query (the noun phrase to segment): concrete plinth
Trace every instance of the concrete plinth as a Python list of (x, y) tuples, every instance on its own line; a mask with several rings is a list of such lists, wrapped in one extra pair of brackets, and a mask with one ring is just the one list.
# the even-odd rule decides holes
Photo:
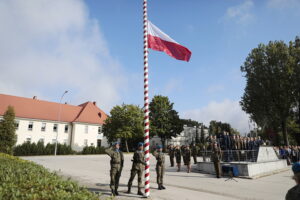
[[(233, 163), (235, 162), (227, 163), (221, 163), (221, 166), (225, 165), (228, 166), (237, 166), (239, 172), (239, 176), (247, 178), (256, 178), (267, 175), (273, 174), (284, 170), (287, 169), (287, 164), (286, 160), (279, 160), (275, 161), (263, 162), (256, 163), (258, 162)], [(198, 171), (210, 174), (215, 174), (215, 171), (214, 166), (212, 162), (198, 162)]]
[[(286, 160), (282, 160), (278, 159), (277, 155), (272, 147), (264, 147), (260, 147), (258, 154), (257, 161), (258, 162), (231, 162), (221, 163), (221, 166), (225, 165), (228, 166), (235, 166), (237, 167), (239, 172), (239, 176), (249, 178), (256, 178), (267, 175), (273, 174), (284, 170), (287, 169), (287, 164)], [(199, 162), (197, 165), (197, 169), (201, 172), (212, 174), (215, 174), (215, 171), (214, 166), (212, 162)]]

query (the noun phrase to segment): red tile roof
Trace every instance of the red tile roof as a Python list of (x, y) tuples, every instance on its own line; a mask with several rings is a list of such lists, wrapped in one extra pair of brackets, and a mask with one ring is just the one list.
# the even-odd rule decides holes
[(97, 107), (95, 103), (87, 102), (78, 106), (63, 104), (35, 99), (14, 96), (8, 95), (0, 94), (0, 116), (4, 114), (7, 109), (9, 105), (13, 106), (15, 111), (16, 117), (25, 118), (45, 120), (58, 121), (58, 113), (61, 106), (61, 114), (60, 121), (67, 122), (76, 122), (96, 124), (103, 124), (107, 116), (102, 110)]

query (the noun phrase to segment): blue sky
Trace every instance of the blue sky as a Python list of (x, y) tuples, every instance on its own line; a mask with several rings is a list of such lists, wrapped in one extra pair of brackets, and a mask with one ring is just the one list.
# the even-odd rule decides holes
[[(7, 20), (0, 20), (0, 25), (5, 28), (4, 33), (0, 33), (0, 41), (4, 44), (0, 52), (7, 52), (0, 67), (2, 74), (0, 85), (0, 93), (31, 97), (36, 95), (42, 99), (53, 101), (58, 101), (60, 95), (66, 89), (70, 90), (65, 100), (72, 104), (79, 104), (85, 101), (96, 101), (107, 113), (113, 105), (124, 103), (143, 104), (142, 9), (142, 0), (126, 0), (94, 1), (67, 0), (56, 2), (47, 0), (31, 3), (16, 0), (10, 2), (0, 1), (2, 11), (0, 17)], [(169, 96), (182, 117), (195, 119), (207, 123), (214, 119), (228, 122), (243, 133), (249, 130), (248, 118), (241, 110), (238, 103), (245, 87), (245, 82), (240, 71), (240, 67), (250, 51), (260, 43), (266, 43), (271, 40), (283, 40), (287, 42), (294, 39), (296, 35), (300, 35), (300, 0), (216, 0), (212, 1), (196, 0), (148, 0), (148, 17), (158, 27), (178, 42), (187, 47), (193, 52), (190, 62), (178, 61), (161, 52), (150, 51), (149, 57), (150, 85), (150, 96), (158, 94)]]

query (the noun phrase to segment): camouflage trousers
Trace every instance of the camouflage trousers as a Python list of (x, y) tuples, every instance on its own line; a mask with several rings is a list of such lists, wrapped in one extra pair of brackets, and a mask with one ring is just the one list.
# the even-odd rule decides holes
[(158, 166), (156, 167), (157, 179), (157, 184), (159, 185), (163, 185), (163, 181), (164, 171), (165, 171), (164, 166)]
[(117, 190), (119, 185), (119, 180), (121, 176), (122, 168), (119, 166), (115, 167), (112, 167), (110, 171), (110, 177), (111, 179), (110, 184), (110, 188), (113, 190)]
[(144, 169), (132, 169), (131, 171), (131, 175), (129, 180), (128, 183), (128, 187), (131, 187), (132, 185), (132, 183), (137, 173), (138, 177), (138, 188), (141, 189), (142, 187), (143, 170)]

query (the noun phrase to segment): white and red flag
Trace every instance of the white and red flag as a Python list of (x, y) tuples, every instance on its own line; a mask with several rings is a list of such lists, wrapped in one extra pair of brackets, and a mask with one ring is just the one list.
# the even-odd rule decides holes
[(178, 43), (162, 31), (148, 20), (148, 47), (154, 50), (161, 51), (165, 52), (165, 53), (174, 58), (180, 60), (186, 61), (188, 62), (191, 56), (191, 51)]

